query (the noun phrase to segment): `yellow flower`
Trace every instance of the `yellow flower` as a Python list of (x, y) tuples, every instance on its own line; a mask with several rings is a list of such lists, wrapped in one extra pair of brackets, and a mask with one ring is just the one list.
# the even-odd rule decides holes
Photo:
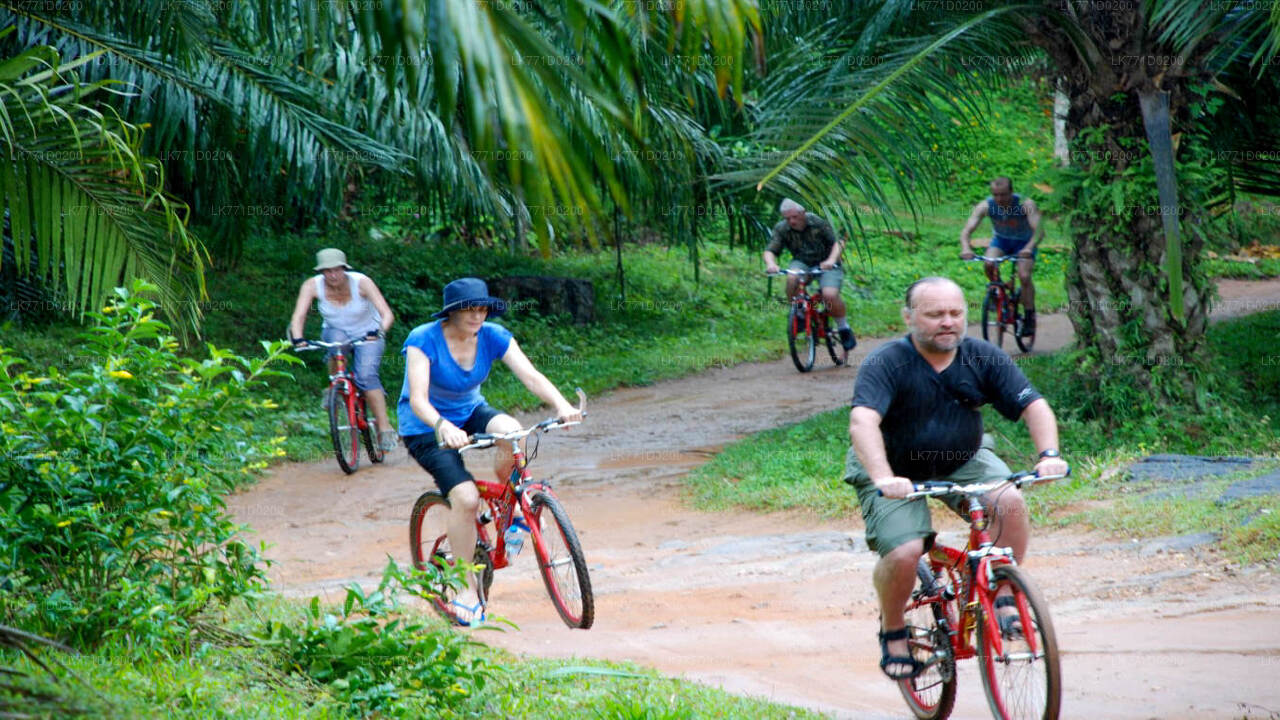
[(102, 310), (102, 314), (110, 314), (114, 312), (115, 308), (114, 306), (105, 306)]
[(61, 528), (67, 527), (72, 524), (72, 520), (68, 519), (57, 523), (56, 527)]
[(115, 371), (110, 371), (108, 374), (112, 377), (120, 379), (133, 379), (133, 375), (127, 371), (121, 370), (117, 370)]

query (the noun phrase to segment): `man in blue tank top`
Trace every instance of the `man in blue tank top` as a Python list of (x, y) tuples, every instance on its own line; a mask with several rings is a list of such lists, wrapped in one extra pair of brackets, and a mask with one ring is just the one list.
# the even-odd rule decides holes
[[(1034, 287), (1032, 277), (1037, 243), (1043, 236), (1040, 212), (1034, 201), (1014, 193), (1011, 178), (1000, 176), (990, 182), (991, 195), (975, 205), (967, 222), (960, 234), (961, 258), (967, 260), (976, 256), (971, 247), (970, 235), (985, 218), (989, 218), (993, 228), (993, 237), (987, 249), (986, 258), (997, 258), (1009, 255), (1018, 255), (1017, 272), (1022, 286), (1021, 299), (1026, 311), (1026, 320), (1023, 325), (1022, 336), (1034, 336), (1035, 330)], [(989, 280), (996, 281), (999, 275), (994, 264), (988, 262), (985, 266)]]

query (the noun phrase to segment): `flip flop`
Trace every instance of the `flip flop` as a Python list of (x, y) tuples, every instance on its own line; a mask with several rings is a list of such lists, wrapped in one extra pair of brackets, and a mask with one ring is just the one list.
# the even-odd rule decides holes
[(466, 611), (472, 614), (472, 619), (469, 621), (462, 620), (454, 611), (450, 610), (450, 614), (453, 618), (454, 622), (460, 626), (467, 627), (480, 625), (486, 621), (485, 605), (482, 601), (478, 601), (474, 606), (468, 606), (456, 600), (451, 601), (450, 606)]

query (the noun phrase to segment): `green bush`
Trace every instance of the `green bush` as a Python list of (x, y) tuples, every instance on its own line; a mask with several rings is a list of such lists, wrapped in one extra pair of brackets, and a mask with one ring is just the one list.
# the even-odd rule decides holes
[(85, 647), (119, 635), (137, 644), (161, 646), (185, 637), (195, 616), (213, 602), (251, 594), (260, 588), (264, 579), (256, 551), (239, 540), (220, 497), (264, 465), (273, 448), (245, 432), (255, 415), (274, 403), (256, 399), (253, 391), (275, 372), (267, 367), (282, 356), (283, 344), (267, 347), (264, 357), (250, 360), (210, 346), (205, 361), (178, 357), (178, 342), (154, 316), (155, 305), (146, 297), (155, 289), (139, 282), (131, 292), (121, 289), (76, 341), (77, 369), (65, 372), (50, 367), (38, 377), (0, 347), (0, 407), (7, 416), (0, 428), (0, 574), (7, 588), (0, 598), (5, 622)]
[[(327, 687), (354, 714), (365, 715), (380, 712), (395, 714), (412, 706), (418, 716), (430, 710), (432, 714), (467, 703), (475, 693), (483, 689), (491, 673), (482, 658), (463, 658), (463, 650), (473, 642), (446, 630), (432, 630), (401, 611), (397, 595), (408, 586), (435, 585), (418, 573), (406, 578), (393, 560), (389, 560), (378, 588), (367, 595), (356, 583), (348, 587), (345, 601), (337, 614), (323, 610), (317, 597), (311, 599), (305, 624), (301, 629), (276, 621), (268, 621), (258, 638), (281, 653), (287, 671), (301, 674)], [(419, 587), (414, 594), (426, 595)]]

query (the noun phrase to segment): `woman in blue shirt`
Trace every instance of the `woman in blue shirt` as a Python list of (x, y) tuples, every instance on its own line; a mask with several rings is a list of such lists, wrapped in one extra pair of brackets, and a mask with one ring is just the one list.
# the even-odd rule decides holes
[[(398, 405), (401, 435), (410, 453), (432, 477), (451, 505), (448, 533), (451, 548), (470, 548), (476, 544), (475, 519), (480, 499), (473, 477), (467, 470), (457, 449), (467, 443), (468, 435), (479, 432), (503, 433), (521, 429), (520, 422), (488, 405), (479, 390), (495, 361), (502, 360), (529, 390), (553, 408), (561, 421), (581, 421), (581, 414), (544, 375), (534, 367), (505, 327), (486, 321), (505, 312), (505, 303), (489, 295), (485, 282), (475, 278), (461, 278), (444, 287), (444, 308), (432, 316), (438, 320), (414, 328), (403, 345), (406, 372)], [(484, 621), (484, 607), (476, 590), (476, 577), (468, 575), (467, 584), (453, 601), (454, 615), (461, 626)], [(514, 462), (509, 443), (500, 443), (495, 462), (495, 476), (505, 478), (512, 472)]]

